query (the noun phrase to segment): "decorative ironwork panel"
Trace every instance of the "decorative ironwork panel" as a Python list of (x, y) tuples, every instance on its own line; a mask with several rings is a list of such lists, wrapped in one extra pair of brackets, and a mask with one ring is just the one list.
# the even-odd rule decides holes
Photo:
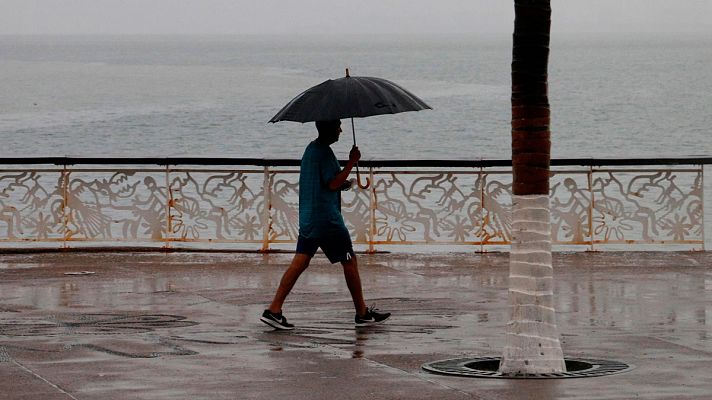
[(591, 194), (589, 186), (589, 174), (585, 172), (553, 172), (550, 178), (550, 191), (551, 225), (552, 243), (578, 245), (591, 243)]
[(477, 236), (480, 238), (481, 244), (510, 244), (512, 235), (511, 231), (512, 187), (512, 179), (511, 172), (490, 172), (484, 174), (481, 187), (483, 211), (482, 212), (482, 226)]
[(299, 176), (298, 172), (272, 172), (270, 175), (269, 188), (270, 186), (270, 210), (269, 242), (282, 241), (297, 241), (299, 230)]
[(169, 172), (170, 202), (170, 211), (169, 236), (171, 241), (196, 241), (261, 242), (263, 238), (265, 196), (264, 191), (264, 173), (260, 171), (181, 171)]
[(594, 202), (593, 219), (593, 235), (596, 243), (608, 243), (703, 242), (703, 202), (702, 169), (694, 170), (606, 171), (594, 172), (592, 190)]
[(475, 243), (483, 232), (482, 223), (484, 211), (482, 206), (481, 189), (484, 184), (482, 175), (475, 173), (435, 172), (395, 172), (378, 172), (373, 187), (376, 202), (375, 211), (375, 220), (374, 243), (404, 243), (413, 242), (436, 243)]
[(165, 237), (165, 220), (167, 200), (166, 196), (165, 173), (128, 170), (71, 170), (65, 175), (66, 181), (59, 184), (58, 191), (63, 190), (66, 201), (66, 206), (63, 213), (66, 223), (65, 239), (69, 241), (73, 240), (90, 241), (162, 241)]
[(62, 187), (65, 178), (61, 170), (47, 171), (0, 171), (0, 241), (23, 241), (27, 240), (40, 241), (63, 240), (64, 236), (63, 192)]
[[(299, 187), (298, 183), (299, 177), (298, 173), (292, 172), (276, 171), (270, 173), (270, 215), (269, 242), (296, 241), (299, 233)], [(367, 244), (369, 240), (370, 230), (370, 189), (361, 189), (355, 184), (351, 190), (341, 192), (342, 206), (342, 214), (347, 227), (351, 234), (354, 243)]]
[(363, 244), (368, 244), (371, 236), (371, 188), (365, 189), (360, 189), (356, 183), (350, 190), (341, 192), (342, 206), (342, 214), (346, 225), (350, 233), (354, 243)]

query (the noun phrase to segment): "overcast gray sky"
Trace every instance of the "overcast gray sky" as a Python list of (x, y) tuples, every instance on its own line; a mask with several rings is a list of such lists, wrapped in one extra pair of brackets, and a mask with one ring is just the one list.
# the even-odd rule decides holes
[[(513, 0), (216, 0), (0, 0), (0, 34), (218, 34), (369, 33), (419, 33), (512, 32)], [(552, 0), (554, 32), (712, 32), (712, 0)]]

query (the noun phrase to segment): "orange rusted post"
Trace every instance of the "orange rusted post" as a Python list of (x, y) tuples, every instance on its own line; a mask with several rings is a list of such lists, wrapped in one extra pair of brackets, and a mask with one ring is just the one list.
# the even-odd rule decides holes
[(165, 176), (166, 188), (166, 229), (164, 239), (164, 248), (169, 250), (170, 246), (170, 238), (172, 229), (171, 218), (171, 214), (170, 210), (173, 205), (173, 201), (172, 192), (170, 185), (170, 179), (169, 175), (170, 171), (170, 168), (168, 164), (166, 164)]
[(704, 215), (705, 217), (704, 206), (705, 202), (704, 197), (704, 187), (705, 189), (704, 180), (704, 165), (700, 163), (699, 167), (700, 179), (701, 180), (700, 187), (703, 190), (700, 190), (700, 195), (701, 219), (700, 223), (702, 227), (701, 242), (701, 251), (705, 251), (705, 228)]
[(593, 219), (593, 212), (595, 209), (595, 197), (592, 185), (593, 183), (593, 166), (589, 166), (588, 177), (588, 186), (590, 197), (590, 202), (588, 216), (588, 224), (590, 240), (590, 251), (594, 252), (594, 242)]
[[(376, 225), (375, 214), (377, 207), (377, 200), (375, 190), (375, 185), (372, 185), (369, 192), (370, 202), (370, 213), (369, 217), (370, 221), (369, 234), (369, 239), (368, 241), (369, 247), (368, 254), (374, 254), (375, 252), (374, 242), (376, 233), (375, 234)], [(373, 167), (369, 167), (369, 176), (370, 178), (369, 183), (374, 182)]]
[[(486, 180), (485, 181), (484, 167), (480, 167), (480, 183), (481, 181), (480, 188), (480, 204), (482, 212), (481, 221), (480, 220), (482, 232), (484, 232), (485, 224), (485, 197), (484, 193)], [(484, 248), (485, 242), (485, 236), (483, 235), (480, 240), (480, 254), (485, 252)]]
[(68, 210), (68, 186), (69, 174), (67, 170), (67, 165), (63, 163), (63, 169), (61, 173), (63, 178), (62, 181), (62, 194), (63, 198), (62, 205), (62, 213), (63, 235), (63, 248), (68, 248), (67, 241), (69, 236), (68, 221), (67, 208)]
[(260, 252), (268, 252), (270, 239), (269, 237), (272, 225), (271, 216), (271, 183), (269, 167), (265, 165), (264, 169), (263, 190), (264, 197), (263, 216), (263, 243)]

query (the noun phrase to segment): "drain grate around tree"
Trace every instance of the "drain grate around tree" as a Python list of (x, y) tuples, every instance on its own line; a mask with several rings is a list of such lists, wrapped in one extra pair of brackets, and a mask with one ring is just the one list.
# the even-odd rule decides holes
[(423, 370), (431, 373), (455, 376), (482, 378), (525, 379), (551, 379), (597, 377), (621, 373), (629, 371), (635, 366), (616, 361), (594, 359), (572, 358), (565, 358), (567, 372), (559, 373), (507, 375), (498, 372), (500, 357), (478, 357), (476, 358), (460, 358), (436, 361), (422, 365)]
[(46, 336), (83, 334), (98, 335), (116, 335), (151, 332), (160, 328), (173, 328), (193, 326), (199, 323), (186, 320), (186, 317), (176, 315), (156, 314), (129, 313), (99, 313), (79, 314), (75, 313), (42, 317), (33, 317), (22, 320), (16, 320), (11, 323), (0, 323), (0, 335), (15, 336)]

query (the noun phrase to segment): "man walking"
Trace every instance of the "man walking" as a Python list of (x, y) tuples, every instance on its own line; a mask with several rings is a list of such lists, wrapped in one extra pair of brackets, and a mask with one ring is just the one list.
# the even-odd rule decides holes
[(307, 268), (316, 251), (320, 247), (332, 264), (339, 262), (343, 265), (344, 276), (356, 310), (355, 326), (368, 326), (382, 322), (389, 318), (390, 313), (379, 313), (375, 309), (365, 307), (356, 256), (353, 250), (351, 239), (341, 214), (340, 191), (351, 187), (351, 182), (347, 179), (352, 169), (361, 156), (358, 146), (352, 146), (347, 164), (342, 170), (330, 146), (337, 141), (342, 130), (340, 119), (331, 121), (317, 121), (318, 138), (308, 145), (302, 157), (299, 182), (299, 234), (295, 256), (281, 280), (272, 302), (262, 315), (259, 320), (277, 329), (288, 330), (295, 328), (282, 314), (282, 305), (299, 277)]

